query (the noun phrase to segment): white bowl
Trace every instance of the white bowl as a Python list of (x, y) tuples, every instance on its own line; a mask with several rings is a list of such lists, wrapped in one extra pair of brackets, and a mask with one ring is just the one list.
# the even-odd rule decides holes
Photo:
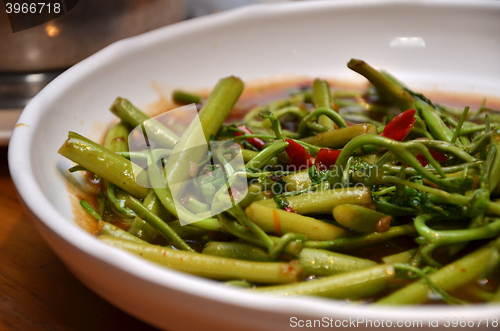
[[(173, 330), (203, 329), (276, 330), (290, 328), (296, 320), (330, 318), (342, 321), (360, 321), (370, 319), (376, 323), (421, 321), (424, 327), (437, 318), (443, 328), (448, 318), (488, 318), (491, 329), (492, 318), (500, 316), (500, 306), (438, 307), (379, 307), (352, 305), (316, 298), (272, 299), (219, 285), (215, 282), (159, 267), (122, 251), (106, 246), (76, 226), (62, 170), (67, 169), (71, 163), (56, 153), (71, 129), (95, 139), (102, 137), (102, 131), (114, 117), (107, 109), (117, 95), (127, 97), (137, 104), (146, 104), (158, 98), (150, 86), (153, 81), (182, 86), (211, 86), (221, 77), (234, 74), (245, 80), (279, 74), (293, 74), (351, 79), (357, 76), (344, 66), (351, 57), (364, 59), (375, 66), (386, 69), (416, 89), (434, 88), (500, 96), (500, 1), (466, 1), (348, 1), (290, 3), (250, 7), (184, 22), (116, 43), (74, 66), (52, 82), (26, 107), (13, 134), (9, 149), (9, 164), (13, 180), (28, 211), (45, 240), (78, 278), (102, 297), (129, 313), (158, 327)], [(484, 319), (480, 327), (487, 329)]]

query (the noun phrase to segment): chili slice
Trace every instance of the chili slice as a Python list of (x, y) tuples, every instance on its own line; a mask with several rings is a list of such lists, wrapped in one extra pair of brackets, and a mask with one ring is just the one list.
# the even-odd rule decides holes
[(298, 169), (303, 168), (307, 168), (311, 167), (314, 163), (314, 158), (307, 151), (303, 146), (291, 139), (286, 139), (286, 141), (289, 145), (285, 151), (290, 159), (290, 165)]
[[(260, 150), (265, 146), (265, 142), (262, 139), (258, 138), (249, 138), (245, 140), (255, 147)], [(243, 132), (234, 132), (234, 136), (240, 136), (244, 134), (242, 133), (244, 132), (248, 134), (253, 134), (253, 132), (244, 125), (240, 125), (236, 127), (241, 131), (243, 131)]]
[(407, 137), (411, 130), (416, 120), (414, 116), (416, 111), (414, 109), (410, 109), (403, 112), (392, 119), (385, 127), (383, 131), (380, 135), (397, 141), (403, 141)]
[(316, 157), (315, 163), (316, 167), (319, 171), (323, 171), (329, 169), (333, 166), (334, 166), (341, 152), (340, 150), (334, 150), (327, 148), (321, 148)]

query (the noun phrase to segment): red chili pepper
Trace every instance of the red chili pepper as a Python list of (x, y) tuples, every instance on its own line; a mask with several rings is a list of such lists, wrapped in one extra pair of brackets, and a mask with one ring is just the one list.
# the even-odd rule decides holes
[[(265, 146), (265, 142), (262, 139), (258, 138), (249, 138), (245, 140), (255, 147), (260, 150)], [(240, 125), (236, 127), (242, 131), (249, 134), (253, 134), (254, 133), (250, 130), (244, 125)], [(241, 132), (234, 132), (234, 136), (240, 136), (244, 134)]]
[(416, 120), (414, 116), (415, 114), (415, 109), (410, 109), (393, 118), (385, 127), (381, 135), (381, 136), (389, 138), (398, 141), (403, 141), (407, 136), (410, 132)]
[(291, 139), (286, 139), (289, 145), (285, 151), (290, 159), (291, 161), (290, 165), (298, 169), (303, 168), (307, 168), (311, 167), (314, 163), (314, 158), (307, 151), (303, 146), (296, 142)]
[[(449, 158), (444, 154), (440, 152), (429, 149), (429, 151), (433, 158), (440, 163), (447, 161)], [(418, 153), (416, 157), (420, 164), (425, 167), (425, 166), (429, 164), (429, 162), (425, 156), (421, 153)]]
[(321, 148), (318, 153), (316, 157), (315, 163), (316, 167), (319, 171), (323, 171), (329, 169), (333, 166), (334, 166), (337, 160), (337, 159), (341, 152), (340, 150), (334, 150), (327, 148)]
[(292, 207), (288, 206), (289, 207), (286, 207), (282, 210), (293, 213), (297, 213), (298, 212), (294, 211)]
[(276, 234), (279, 236), (281, 236), (281, 228), (280, 219), (278, 213), (279, 212), (275, 209), (272, 210), (274, 222)]

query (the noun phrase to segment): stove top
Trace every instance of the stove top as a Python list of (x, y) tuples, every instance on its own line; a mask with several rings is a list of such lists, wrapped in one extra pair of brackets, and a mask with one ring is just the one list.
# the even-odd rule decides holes
[(0, 73), (0, 146), (5, 146), (9, 143), (10, 136), (20, 114), (29, 101), (51, 81), (64, 71), (55, 71), (39, 73)]

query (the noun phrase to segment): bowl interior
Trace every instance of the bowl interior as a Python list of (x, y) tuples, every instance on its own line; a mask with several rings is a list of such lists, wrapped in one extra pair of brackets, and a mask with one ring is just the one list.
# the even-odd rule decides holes
[(12, 137), (9, 154), (11, 171), (21, 196), (30, 209), (52, 230), (69, 242), (76, 241), (58, 225), (75, 228), (73, 211), (68, 195), (66, 180), (61, 172), (72, 165), (56, 152), (66, 138), (68, 131), (75, 131), (98, 141), (114, 117), (107, 109), (117, 96), (126, 97), (139, 106), (157, 100), (157, 95), (151, 87), (152, 82), (176, 86), (193, 87), (213, 86), (219, 78), (229, 75), (236, 75), (247, 81), (255, 78), (290, 74), (328, 77), (358, 81), (364, 81), (346, 67), (347, 61), (353, 57), (363, 59), (374, 66), (387, 70), (415, 89), (465, 92), (500, 97), (500, 68), (497, 57), (500, 52), (500, 4), (493, 2), (391, 2), (379, 1), (365, 3), (336, 1), (329, 2), (299, 3), (252, 7), (185, 22), (116, 43), (70, 69), (46, 87), (26, 108)]

